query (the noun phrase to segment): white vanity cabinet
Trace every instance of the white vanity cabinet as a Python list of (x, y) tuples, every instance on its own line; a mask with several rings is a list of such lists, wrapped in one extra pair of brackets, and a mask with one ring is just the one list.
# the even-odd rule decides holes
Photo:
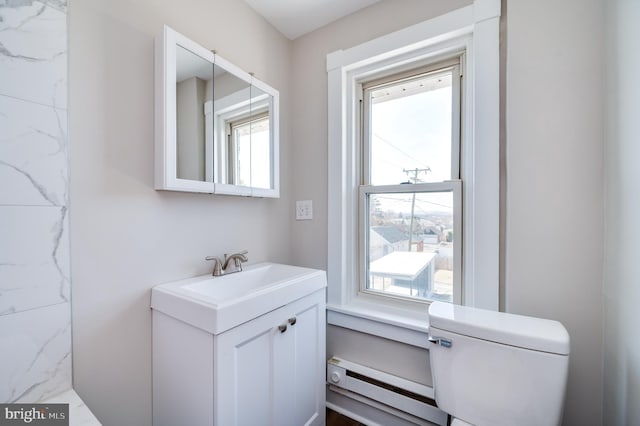
[(256, 425), (295, 426), (324, 424), (325, 324), (324, 291), (320, 291), (260, 317), (217, 336), (217, 346), (214, 368), (217, 379), (214, 391), (217, 395), (216, 425)]
[(324, 425), (325, 418), (325, 290), (321, 289), (217, 335), (185, 323), (159, 311), (153, 310), (153, 425), (192, 425), (245, 426), (266, 425), (281, 426)]

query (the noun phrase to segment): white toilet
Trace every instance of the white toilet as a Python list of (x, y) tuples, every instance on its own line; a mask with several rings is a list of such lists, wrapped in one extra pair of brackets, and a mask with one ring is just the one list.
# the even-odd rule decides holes
[(436, 402), (439, 408), (448, 413), (454, 418), (452, 425), (499, 426), (534, 426), (557, 425), (561, 424), (568, 370), (570, 349), (568, 332), (560, 322), (473, 308), (433, 301), (429, 309), (430, 361)]

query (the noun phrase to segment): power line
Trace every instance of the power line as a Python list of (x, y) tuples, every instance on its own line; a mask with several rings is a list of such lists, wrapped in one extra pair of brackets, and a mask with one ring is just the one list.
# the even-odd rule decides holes
[(386, 159), (382, 158), (377, 158), (376, 162), (377, 161), (379, 161), (385, 163), (394, 167), (398, 169), (399, 169), (403, 168), (397, 164), (394, 163)]
[(419, 163), (423, 166), (427, 168), (428, 168), (428, 165), (417, 159), (410, 154), (404, 151), (388, 140), (382, 137), (379, 134), (375, 133), (373, 135), (399, 152), (409, 158)]

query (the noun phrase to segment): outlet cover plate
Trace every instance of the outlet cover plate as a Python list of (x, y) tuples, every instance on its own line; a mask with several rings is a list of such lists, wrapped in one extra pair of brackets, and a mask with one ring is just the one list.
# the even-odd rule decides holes
[(296, 201), (296, 220), (312, 220), (313, 216), (312, 200), (304, 200), (300, 201)]

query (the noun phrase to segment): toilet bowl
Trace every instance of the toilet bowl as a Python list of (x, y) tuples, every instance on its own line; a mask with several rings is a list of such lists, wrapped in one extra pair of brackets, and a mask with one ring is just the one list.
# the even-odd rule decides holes
[(448, 413), (454, 418), (452, 425), (461, 426), (515, 426), (556, 426), (561, 423), (569, 364), (569, 335), (563, 325), (556, 321), (485, 310), (434, 301), (429, 308), (429, 322), (430, 360), (436, 404), (439, 408)]

